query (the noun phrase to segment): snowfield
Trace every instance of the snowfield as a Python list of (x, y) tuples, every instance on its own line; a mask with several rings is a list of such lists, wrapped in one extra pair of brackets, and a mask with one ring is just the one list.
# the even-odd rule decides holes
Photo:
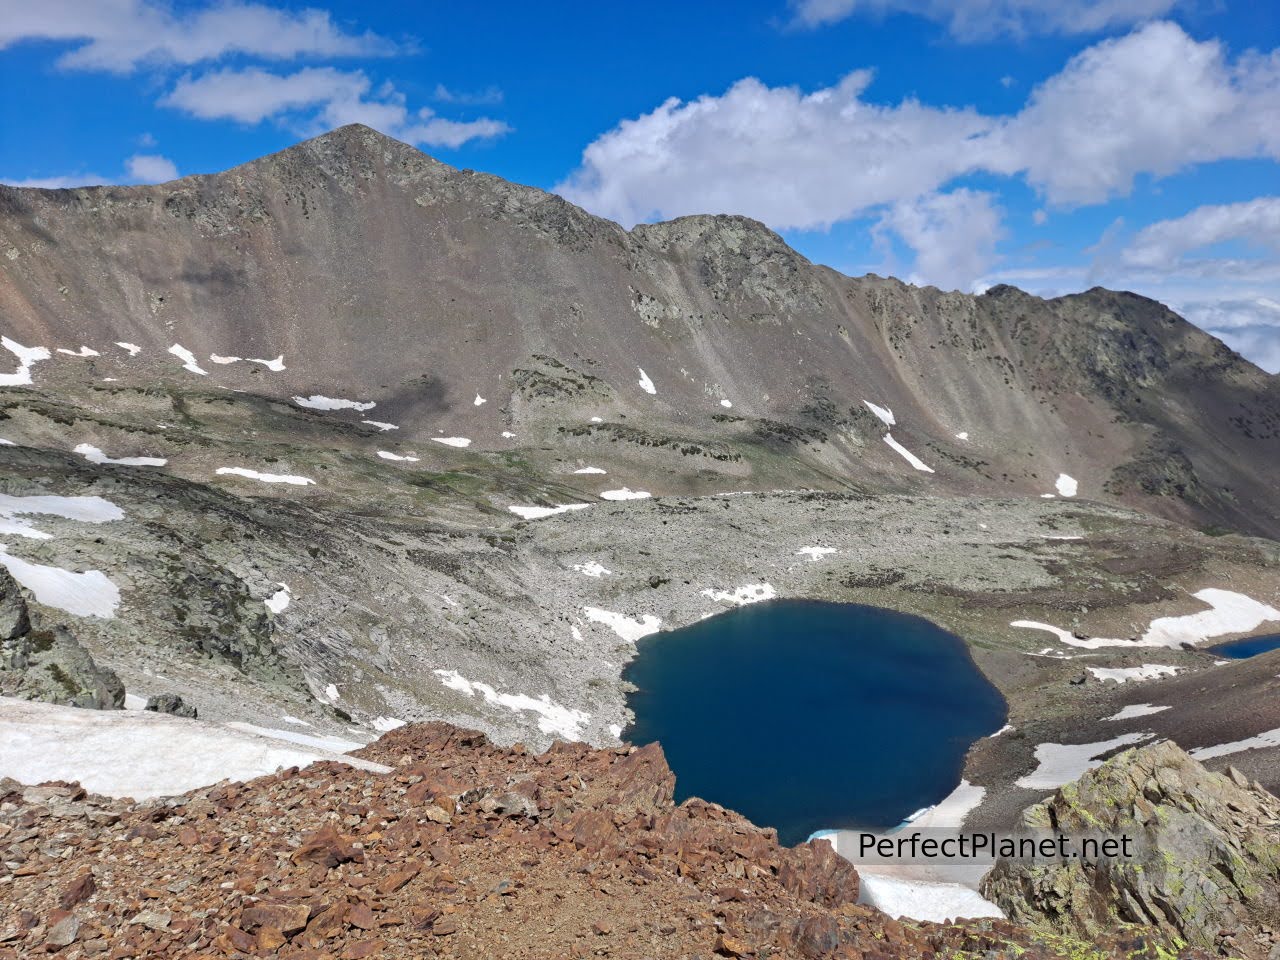
[(120, 590), (105, 574), (97, 570), (74, 572), (55, 566), (42, 565), (15, 557), (0, 546), (0, 562), (18, 582), (32, 591), (37, 602), (76, 616), (112, 619), (120, 601)]
[(1092, 638), (1078, 639), (1071, 632), (1055, 626), (1035, 621), (1019, 620), (1011, 623), (1012, 627), (1042, 630), (1054, 634), (1064, 644), (1087, 649), (1106, 647), (1179, 647), (1184, 643), (1197, 645), (1211, 639), (1229, 634), (1251, 632), (1266, 622), (1280, 621), (1280, 610), (1233, 591), (1206, 587), (1193, 595), (1211, 608), (1194, 614), (1156, 618), (1139, 639)]
[(165, 466), (168, 462), (167, 458), (149, 457), (144, 456), (138, 457), (110, 458), (99, 448), (87, 443), (82, 443), (73, 448), (73, 452), (81, 455), (90, 462), (97, 464), (103, 464), (133, 466), (152, 466), (156, 467)]
[(5, 336), (0, 338), (0, 344), (18, 359), (18, 369), (12, 373), (0, 374), (0, 387), (32, 385), (31, 367), (38, 361), (50, 359), (51, 354), (47, 347), (26, 347)]
[(893, 437), (891, 433), (887, 433), (883, 438), (884, 442), (888, 445), (908, 461), (912, 467), (919, 471), (930, 473), (936, 472), (904, 447)]
[(651, 497), (650, 493), (646, 491), (634, 491), (626, 487), (618, 489), (605, 491), (600, 494), (601, 499), (613, 501), (618, 501), (642, 499)]
[(1123, 721), (1151, 715), (1170, 709), (1170, 706), (1155, 706), (1145, 703), (1125, 706), (1117, 713), (1104, 719), (1108, 721)]
[(1110, 668), (1088, 667), (1088, 671), (1101, 681), (1113, 680), (1121, 684), (1131, 681), (1138, 681), (1158, 678), (1162, 676), (1173, 676), (1181, 669), (1175, 666), (1152, 664), (1144, 664), (1138, 667), (1124, 668)]
[(896, 419), (890, 408), (882, 407), (867, 400), (863, 400), (864, 403), (870, 411), (874, 414), (887, 426), (891, 427), (896, 425)]
[(297, 405), (304, 408), (325, 411), (332, 411), (349, 409), (363, 412), (372, 409), (376, 406), (376, 402), (360, 402), (347, 399), (333, 398), (317, 395), (306, 397), (295, 396), (291, 399)]
[(513, 710), (530, 711), (539, 714), (538, 726), (543, 732), (555, 734), (567, 740), (578, 741), (582, 739), (582, 728), (590, 719), (590, 715), (582, 711), (565, 707), (554, 702), (545, 694), (538, 698), (520, 694), (499, 693), (490, 685), (462, 677), (458, 671), (437, 669), (433, 671), (445, 686), (468, 697), (479, 693), (487, 704)]
[(269, 611), (275, 614), (279, 614), (289, 607), (292, 599), (290, 588), (286, 584), (282, 582), (278, 584), (279, 589), (263, 602)]
[(232, 475), (269, 483), (279, 483), (302, 486), (315, 484), (314, 480), (302, 476), (264, 473), (250, 469), (237, 467), (221, 467), (216, 470), (217, 475)]
[(705, 589), (701, 591), (701, 595), (717, 601), (729, 603), (740, 606), (770, 600), (777, 596), (775, 588), (771, 584), (764, 583), (739, 587), (731, 591), (719, 591), (712, 589)]
[(584, 607), (583, 611), (589, 621), (605, 625), (611, 629), (623, 640), (634, 643), (645, 636), (658, 632), (661, 628), (661, 619), (653, 615), (645, 614), (638, 620), (627, 617), (623, 614), (592, 607)]
[(419, 458), (412, 455), (400, 455), (393, 452), (377, 450), (377, 456), (385, 460), (404, 462), (419, 462)]
[(1132, 745), (1150, 738), (1151, 733), (1130, 733), (1105, 741), (1091, 743), (1067, 745), (1048, 743), (1038, 745), (1035, 749), (1035, 757), (1039, 764), (1036, 770), (1016, 781), (1017, 785), (1029, 789), (1052, 790), (1077, 779), (1088, 770), (1099, 765), (1103, 761), (1092, 758), (1120, 747)]
[(519, 506), (515, 505), (509, 506), (508, 510), (526, 520), (535, 520), (562, 513), (585, 509), (591, 505), (587, 504), (566, 504), (549, 507), (543, 506)]
[(169, 348), (168, 353), (183, 361), (183, 367), (190, 372), (203, 376), (207, 375), (207, 371), (201, 368), (198, 364), (195, 355), (188, 349), (178, 344), (174, 344)]
[(318, 760), (333, 760), (382, 774), (390, 768), (329, 750), (293, 746), (278, 738), (206, 722), (176, 718), (160, 713), (131, 710), (88, 710), (0, 697), (0, 774), (30, 784), (51, 780), (79, 781), (90, 792), (139, 800), (174, 795), (224, 780), (247, 780), (293, 766), (305, 766)]
[(463, 437), (436, 437), (431, 439), (435, 442), (458, 448), (464, 448), (469, 447), (472, 442), (471, 439)]
[(638, 386), (647, 393), (652, 395), (656, 394), (656, 389), (653, 382), (643, 369), (638, 367), (639, 375)]

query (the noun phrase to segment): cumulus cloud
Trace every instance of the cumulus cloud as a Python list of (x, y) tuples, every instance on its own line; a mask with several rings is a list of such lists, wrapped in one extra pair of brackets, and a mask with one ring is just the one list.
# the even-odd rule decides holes
[(1280, 303), (1268, 296), (1243, 299), (1193, 302), (1175, 305), (1175, 309), (1189, 320), (1217, 337), (1233, 349), (1270, 373), (1280, 373)]
[(126, 169), (129, 182), (140, 183), (160, 183), (178, 178), (178, 169), (172, 160), (161, 155), (151, 154), (135, 154), (126, 161)]
[(935, 193), (892, 205), (881, 217), (874, 230), (882, 237), (889, 230), (914, 252), (914, 264), (907, 278), (909, 282), (970, 291), (978, 280), (997, 262), (996, 245), (1004, 233), (1001, 214), (991, 193), (958, 188), (950, 193)]
[[(1263, 248), (1273, 254), (1280, 253), (1280, 197), (1262, 197), (1249, 201), (1230, 204), (1201, 206), (1181, 217), (1155, 222), (1141, 229), (1120, 253), (1121, 262), (1128, 267), (1161, 270), (1185, 270), (1188, 255), (1212, 246), (1233, 241), (1242, 241), (1249, 246)], [(1225, 269), (1241, 265), (1242, 260), (1206, 259), (1201, 261)]]
[(240, 53), (270, 59), (288, 59), (303, 56), (367, 56), (392, 52), (394, 44), (371, 33), (350, 33), (335, 24), (327, 11), (312, 9), (280, 9), (256, 3), (228, 0), (184, 13), (175, 12), (169, 5), (145, 0), (0, 0), (0, 49), (22, 41), (53, 41), (76, 44), (57, 61), (63, 68), (128, 72), (143, 64), (194, 64)]
[[(587, 146), (577, 170), (554, 188), (570, 200), (625, 225), (694, 213), (742, 213), (781, 229), (821, 229), (856, 217), (878, 216), (883, 230), (916, 235), (919, 273), (933, 282), (964, 287), (981, 277), (981, 266), (994, 262), (993, 240), (970, 249), (971, 230), (998, 238), (998, 212), (971, 193), (952, 189), (958, 179), (975, 172), (1017, 177), (1031, 184), (1050, 207), (1066, 208), (1103, 202), (1131, 191), (1137, 176), (1165, 176), (1190, 166), (1229, 158), (1280, 157), (1280, 51), (1229, 58), (1217, 41), (1197, 42), (1174, 23), (1155, 21), (1119, 38), (1092, 45), (1031, 91), (1022, 109), (1011, 115), (984, 115), (972, 109), (917, 102), (876, 103), (867, 96), (873, 74), (856, 70), (835, 85), (809, 92), (793, 87), (771, 87), (752, 77), (737, 81), (725, 93), (684, 101), (672, 97), (647, 114), (623, 121)], [(928, 251), (948, 242), (967, 269), (950, 268)], [(960, 207), (983, 213), (977, 224), (969, 225)]]
[(579, 169), (556, 188), (559, 193), (597, 213), (630, 225), (642, 220), (702, 212), (747, 214), (779, 229), (827, 227), (878, 205), (916, 199), (965, 171), (978, 168), (994, 121), (969, 109), (934, 108), (909, 100), (891, 107), (869, 103), (861, 97), (872, 78), (870, 71), (857, 71), (834, 86), (806, 94), (796, 87), (769, 87), (752, 77), (738, 81), (722, 96), (704, 96), (686, 103), (672, 97), (651, 113), (623, 122), (588, 146)]
[(1061, 72), (1036, 87), (1024, 109), (1001, 126), (991, 138), (986, 167), (996, 173), (1022, 174), (1054, 204), (1066, 206), (1098, 202), (1129, 192), (1138, 174), (1164, 176), (1198, 163), (1238, 157), (1280, 157), (1280, 50), (1268, 56), (1249, 54), (1231, 63), (1218, 41), (1196, 42), (1174, 23), (1152, 23), (1124, 37), (1101, 42), (1074, 57)]
[(858, 15), (881, 16), (898, 13), (916, 15), (945, 25), (954, 36), (963, 40), (979, 40), (1001, 35), (1024, 36), (1036, 34), (1081, 34), (1128, 27), (1166, 14), (1179, 5), (1178, 0), (1057, 0), (1049, 4), (1042, 0), (791, 0), (795, 24), (814, 28)]
[(390, 84), (377, 85), (362, 71), (318, 66), (280, 75), (258, 67), (227, 68), (181, 79), (161, 103), (206, 120), (225, 119), (253, 125), (268, 119), (285, 119), (312, 131), (360, 122), (405, 141), (426, 146), (454, 148), (473, 140), (497, 137), (511, 130), (506, 123), (489, 118), (460, 121), (438, 117), (430, 107), (410, 112), (403, 95)]
[(60, 189), (121, 184), (146, 184), (163, 182), (175, 179), (180, 175), (176, 166), (169, 158), (156, 154), (136, 154), (125, 160), (123, 172), (109, 177), (94, 173), (78, 173), (29, 178), (12, 178), (0, 176), (0, 183), (17, 187), (48, 189)]
[(1167, 175), (1192, 164), (1234, 157), (1280, 157), (1280, 53), (1246, 56), (1231, 64), (1216, 41), (1196, 42), (1174, 24), (1160, 22), (1087, 49), (1032, 92), (1024, 108), (1012, 116), (985, 116), (971, 109), (926, 105), (910, 99), (895, 105), (876, 104), (863, 97), (872, 78), (868, 71), (854, 72), (834, 86), (807, 93), (793, 87), (770, 87), (752, 78), (740, 80), (719, 96), (706, 95), (687, 103), (672, 97), (651, 112), (621, 123), (586, 147), (579, 168), (556, 189), (590, 210), (625, 223), (697, 212), (743, 212), (779, 228), (823, 228), (879, 205), (911, 200), (974, 170), (1027, 178), (1052, 205), (1069, 206), (1098, 202), (1129, 192), (1137, 174)]

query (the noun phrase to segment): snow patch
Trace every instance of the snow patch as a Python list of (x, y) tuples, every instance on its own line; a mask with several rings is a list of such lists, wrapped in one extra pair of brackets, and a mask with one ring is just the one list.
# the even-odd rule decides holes
[(1210, 606), (1209, 610), (1187, 615), (1158, 618), (1152, 621), (1140, 639), (1091, 638), (1077, 639), (1069, 632), (1054, 626), (1033, 621), (1014, 621), (1010, 626), (1044, 630), (1055, 634), (1064, 643), (1089, 650), (1111, 646), (1179, 648), (1184, 643), (1195, 645), (1225, 634), (1248, 633), (1266, 622), (1280, 620), (1280, 611), (1240, 593), (1214, 588), (1205, 588), (1192, 595)]
[(1118, 713), (1103, 719), (1107, 721), (1122, 721), (1152, 715), (1170, 709), (1170, 706), (1158, 706), (1144, 703), (1124, 706)]
[(955, 438), (964, 441), (968, 441), (969, 437), (969, 433), (965, 431), (954, 434)]
[(796, 551), (797, 555), (806, 555), (810, 561), (818, 561), (824, 556), (836, 553), (836, 548), (825, 547), (821, 546), (811, 546), (807, 547), (803, 547)]
[(399, 429), (398, 425), (385, 422), (370, 420), (366, 419), (361, 421), (362, 424), (371, 426), (383, 432)]
[(287, 584), (279, 581), (278, 586), (280, 588), (264, 601), (265, 606), (274, 614), (279, 614), (289, 607), (292, 599), (290, 589)]
[(638, 370), (640, 375), (638, 383), (641, 389), (647, 393), (652, 395), (656, 394), (656, 389), (652, 381), (643, 369), (638, 367)]
[(1054, 789), (1078, 778), (1089, 769), (1098, 766), (1102, 761), (1093, 758), (1117, 748), (1134, 744), (1150, 738), (1151, 733), (1130, 733), (1109, 740), (1091, 743), (1066, 745), (1050, 743), (1039, 744), (1035, 749), (1035, 757), (1038, 763), (1037, 769), (1016, 781), (1018, 786), (1029, 789)]
[(618, 501), (642, 499), (651, 497), (650, 493), (646, 491), (634, 491), (626, 487), (618, 489), (606, 491), (600, 494), (601, 499), (613, 501)]
[(18, 496), (0, 493), (0, 516), (11, 517), (17, 515), (47, 515), (80, 522), (101, 523), (116, 521), (126, 517), (123, 510), (104, 498), (96, 496), (72, 496), (44, 495)]
[(583, 607), (584, 612), (588, 620), (605, 625), (611, 629), (623, 640), (633, 643), (646, 636), (659, 632), (662, 620), (655, 615), (643, 614), (639, 620), (630, 618), (623, 614), (592, 607)]
[(0, 338), (0, 345), (18, 358), (18, 368), (14, 373), (0, 374), (0, 387), (29, 385), (32, 383), (31, 368), (36, 362), (49, 359), (52, 355), (46, 347), (25, 347), (6, 336)]
[(11, 555), (0, 547), (0, 562), (19, 583), (31, 590), (38, 602), (76, 616), (112, 619), (121, 599), (118, 587), (101, 571), (93, 570), (78, 573), (55, 566), (36, 564)]
[(231, 356), (223, 356), (214, 354), (210, 354), (210, 359), (214, 364), (221, 365), (229, 365), (240, 361), (241, 357)]
[(1152, 664), (1144, 664), (1138, 667), (1124, 668), (1111, 668), (1087, 667), (1088, 671), (1101, 681), (1113, 680), (1121, 684), (1131, 681), (1139, 681), (1175, 675), (1181, 668), (1175, 666)]
[(72, 350), (65, 348), (57, 348), (58, 353), (73, 357), (82, 358), (86, 358), (97, 357), (102, 355), (97, 351), (83, 345), (77, 350)]
[(866, 865), (858, 865), (860, 882), (858, 903), (875, 907), (891, 917), (943, 923), (960, 918), (1004, 918), (1004, 914), (997, 905), (988, 900), (975, 890), (957, 883), (907, 879), (880, 873)]
[(618, 724), (610, 724), (608, 728), (610, 733), (616, 738), (621, 738), (623, 727)]
[(599, 578), (604, 575), (611, 574), (612, 572), (599, 563), (594, 561), (590, 561), (583, 564), (575, 564), (570, 568), (584, 575), (595, 578)]
[(420, 458), (410, 455), (399, 455), (393, 452), (379, 450), (377, 453), (377, 457), (387, 460), (405, 462), (418, 462)]
[(733, 407), (733, 403), (727, 399), (720, 399), (720, 406), (727, 409)]
[(391, 717), (379, 716), (372, 721), (372, 726), (380, 732), (385, 733), (397, 729), (406, 725), (406, 721), (396, 718)]
[(388, 767), (325, 750), (285, 746), (278, 737), (270, 738), (231, 727), (140, 710), (100, 711), (0, 698), (0, 774), (33, 783), (51, 780), (79, 781), (86, 790), (110, 796), (143, 799), (175, 795), (224, 780), (247, 780), (293, 766), (305, 766), (317, 760), (333, 760), (375, 772), (390, 772)]
[(1217, 745), (1195, 748), (1188, 751), (1191, 756), (1201, 761), (1253, 749), (1261, 749), (1273, 747), (1280, 747), (1280, 728), (1276, 728), (1245, 739)]
[(207, 371), (203, 369), (199, 366), (193, 353), (188, 349), (178, 344), (174, 344), (169, 348), (167, 352), (172, 355), (183, 361), (183, 367), (190, 372), (201, 375), (207, 375)]
[(899, 443), (896, 439), (892, 437), (891, 433), (887, 433), (883, 438), (884, 442), (897, 452), (913, 466), (917, 470), (929, 473), (936, 472)]
[(304, 408), (325, 411), (330, 411), (350, 409), (362, 412), (372, 409), (376, 406), (376, 402), (362, 402), (338, 398), (332, 398), (319, 395), (313, 395), (309, 397), (294, 396), (292, 400), (297, 405)]
[(152, 466), (159, 467), (167, 464), (167, 458), (147, 457), (135, 457), (113, 458), (109, 457), (98, 447), (85, 443), (80, 443), (72, 451), (81, 455), (90, 462), (97, 464), (106, 464), (132, 466)]
[(302, 476), (264, 473), (250, 469), (237, 467), (221, 467), (216, 470), (217, 475), (233, 475), (269, 483), (280, 483), (304, 486), (314, 484), (314, 480)]
[(867, 400), (863, 400), (868, 409), (889, 427), (896, 425), (896, 419), (890, 408), (882, 407)]
[(1060, 473), (1055, 482), (1055, 488), (1060, 495), (1066, 497), (1073, 497), (1077, 494), (1078, 484), (1076, 480), (1065, 473)]
[(486, 398), (477, 393), (472, 404), (477, 407), (482, 405), (487, 402)]
[(597, 474), (603, 475), (608, 472), (602, 468), (591, 466), (575, 469), (572, 473), (580, 475)]
[(284, 361), (284, 355), (282, 354), (273, 359), (248, 358), (247, 362), (259, 364), (274, 372), (283, 372), (286, 368)]
[(550, 507), (542, 506), (509, 506), (508, 510), (526, 520), (535, 520), (566, 512), (586, 509), (590, 504), (565, 504)]
[(541, 731), (557, 735), (569, 741), (582, 740), (582, 727), (590, 720), (590, 715), (582, 711), (565, 707), (552, 701), (546, 693), (537, 699), (521, 694), (498, 693), (491, 685), (463, 678), (456, 670), (437, 670), (432, 671), (448, 687), (469, 697), (479, 693), (487, 704), (518, 711), (531, 711), (539, 714), (538, 726)]
[(769, 600), (776, 597), (776, 590), (771, 584), (763, 583), (743, 586), (731, 591), (719, 591), (712, 589), (705, 589), (701, 591), (701, 595), (717, 601), (731, 603), (737, 605), (745, 605)]
[(458, 448), (466, 448), (472, 443), (471, 439), (462, 437), (436, 437), (431, 439), (436, 442), (446, 445)]
[(133, 343), (117, 341), (115, 345), (120, 347), (129, 353), (131, 357), (137, 356), (141, 351), (141, 347)]

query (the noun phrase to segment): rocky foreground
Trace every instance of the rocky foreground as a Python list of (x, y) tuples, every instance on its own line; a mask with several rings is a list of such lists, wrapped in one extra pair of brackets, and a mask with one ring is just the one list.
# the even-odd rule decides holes
[(1087, 943), (1060, 932), (1041, 933), (1003, 921), (965, 921), (948, 925), (901, 923), (858, 903), (857, 871), (822, 842), (782, 849), (773, 834), (716, 805), (697, 800), (673, 804), (674, 779), (658, 746), (594, 750), (579, 744), (558, 744), (541, 756), (492, 745), (483, 735), (440, 724), (401, 727), (362, 751), (364, 758), (395, 766), (390, 774), (372, 774), (332, 762), (291, 769), (244, 784), (221, 784), (167, 800), (139, 803), (100, 798), (67, 783), (30, 787), (0, 780), (0, 959), (50, 954), (71, 958), (248, 957), (319, 958), (480, 957), (921, 957), (971, 955), (991, 957), (1163, 957), (1153, 937), (1111, 931)]

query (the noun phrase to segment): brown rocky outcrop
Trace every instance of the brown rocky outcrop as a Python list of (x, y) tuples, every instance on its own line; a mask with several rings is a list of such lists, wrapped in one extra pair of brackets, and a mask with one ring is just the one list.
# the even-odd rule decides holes
[[(948, 925), (902, 923), (857, 903), (858, 873), (823, 843), (781, 848), (774, 834), (719, 806), (695, 799), (675, 806), (672, 775), (658, 746), (601, 750), (565, 743), (537, 757), (521, 747), (497, 748), (480, 735), (437, 723), (402, 727), (360, 752), (394, 768), (390, 774), (373, 774), (330, 762), (288, 770), (244, 784), (222, 784), (168, 799), (139, 804), (90, 796), (75, 785), (0, 783), (0, 960), (43, 955), (109, 958), (279, 958), (351, 960), (433, 957), (617, 957), (928, 958), (974, 954), (1011, 960), (1078, 955), (1082, 945), (1061, 937), (1044, 937), (1004, 921), (971, 921)], [(1157, 959), (1149, 939), (1101, 937), (1088, 956)]]

